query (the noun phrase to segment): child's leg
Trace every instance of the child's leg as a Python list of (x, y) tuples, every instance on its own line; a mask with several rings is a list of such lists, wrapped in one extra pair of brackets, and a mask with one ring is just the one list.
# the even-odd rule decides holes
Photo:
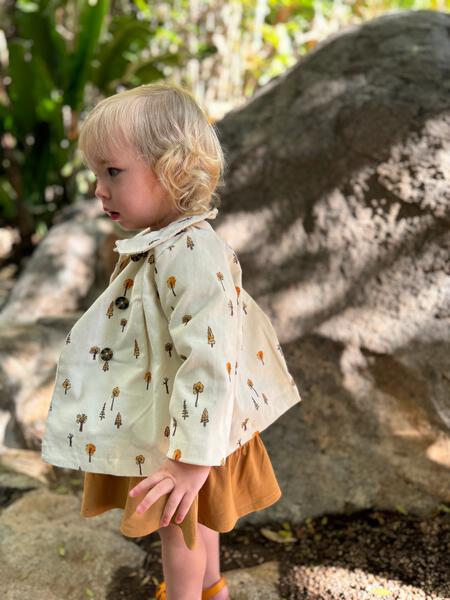
[(203, 581), (203, 588), (209, 587), (219, 580), (221, 575), (220, 568), (220, 556), (219, 533), (211, 529), (200, 523), (198, 523), (198, 532), (203, 541), (205, 547), (207, 560)]
[[(206, 561), (206, 567), (203, 582), (203, 589), (210, 587), (218, 581), (221, 577), (220, 560), (220, 535), (217, 531), (213, 530), (198, 522), (198, 530), (199, 537), (203, 538), (203, 542), (205, 547), (207, 560)], [(229, 597), (229, 590), (226, 584), (217, 594), (213, 596), (214, 600), (227, 600)]]
[(197, 530), (197, 538), (195, 547), (191, 550), (186, 546), (182, 532), (178, 525), (171, 523), (165, 527), (161, 527), (158, 531), (162, 541), (162, 557), (164, 578), (166, 583), (166, 600), (199, 600), (201, 597), (207, 557), (205, 545), (199, 530)]

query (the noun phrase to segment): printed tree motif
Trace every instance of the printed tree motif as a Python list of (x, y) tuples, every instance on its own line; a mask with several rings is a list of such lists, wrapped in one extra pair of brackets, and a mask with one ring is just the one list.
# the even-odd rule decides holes
[(237, 443), (238, 447), (241, 447), (241, 439), (239, 439)]
[(173, 453), (173, 457), (172, 455), (173, 460), (180, 460), (182, 454), (180, 449), (176, 449)]
[(229, 377), (229, 381), (231, 382), (231, 364), (228, 360), (228, 362), (226, 362), (226, 369), (228, 373)]
[(197, 407), (198, 399), (198, 394), (203, 392), (204, 390), (204, 386), (200, 381), (193, 384), (193, 393), (197, 395), (196, 396), (195, 407)]
[(114, 312), (114, 302), (111, 302), (106, 312), (106, 316), (107, 314), (108, 318), (111, 318), (113, 316)]
[(170, 433), (170, 429), (169, 426), (166, 426), (164, 430), (164, 435), (165, 437), (169, 437)]
[(241, 288), (239, 286), (235, 286), (235, 288), (237, 296), (237, 305), (239, 305), (239, 297), (241, 292)]
[(93, 360), (95, 360), (97, 355), (100, 351), (101, 350), (99, 346), (92, 346), (89, 350), (89, 354), (90, 352), (93, 356)]
[(229, 299), (228, 306), (230, 310), (230, 316), (233, 316), (234, 312), (233, 308), (233, 304), (231, 299)]
[(166, 393), (169, 394), (168, 384), (167, 386), (167, 384), (169, 379), (166, 377), (164, 377), (163, 381), (163, 385), (165, 385), (166, 389)]
[(151, 371), (146, 371), (144, 375), (144, 380), (145, 380), (147, 384), (146, 388), (148, 391), (149, 387), (149, 384), (152, 378), (152, 376)]
[(167, 351), (170, 357), (172, 356), (171, 352), (173, 348), (173, 344), (171, 342), (167, 342), (165, 345), (165, 351)]
[(202, 413), (202, 414), (200, 422), (203, 423), (204, 427), (206, 427), (206, 423), (210, 422), (209, 421), (208, 412), (209, 411), (205, 408)]
[(105, 412), (106, 402), (104, 402), (102, 409), (99, 415), (99, 418), (102, 420), (106, 418)]
[(235, 363), (235, 375), (237, 374), (238, 362), (237, 360)]
[(69, 333), (67, 337), (66, 338), (66, 339), (65, 343), (67, 344), (71, 343), (71, 338), (70, 340), (71, 335), (71, 331), (69, 331)]
[(182, 415), (183, 419), (185, 419), (189, 417), (189, 413), (188, 412), (186, 400), (183, 400), (183, 404)]
[(208, 326), (207, 330), (207, 334), (208, 344), (210, 344), (212, 348), (215, 343), (216, 343), (214, 335), (210, 326)]
[(172, 290), (174, 296), (176, 296), (176, 294), (174, 290), (176, 283), (176, 277), (174, 276), (169, 276), (168, 280), (167, 278), (167, 283), (168, 287)]
[(139, 466), (139, 470), (140, 476), (142, 476), (141, 463), (142, 465), (145, 461), (145, 457), (142, 455), (137, 455), (135, 458), (136, 462)]
[(182, 354), (179, 355), (182, 360), (186, 360), (187, 358), (187, 356)]
[(195, 246), (193, 239), (188, 235), (187, 234), (186, 240), (186, 244), (187, 248), (188, 248), (192, 251), (194, 248), (194, 244)]
[(109, 370), (109, 364), (108, 360), (105, 360), (103, 365), (102, 370), (106, 372), (107, 371)]
[(233, 262), (237, 264), (238, 263), (238, 259), (235, 251), (233, 251)]
[(71, 388), (71, 384), (69, 379), (67, 377), (61, 384), (63, 388), (65, 391), (65, 395), (67, 394), (67, 390)]
[(256, 390), (253, 386), (253, 381), (251, 379), (247, 379), (247, 385), (259, 396), (258, 392)]
[(262, 395), (264, 402), (267, 405), (268, 404), (268, 400), (265, 394), (263, 392)]
[(217, 278), (220, 282), (224, 291), (225, 291), (225, 289), (223, 285), (223, 281), (224, 277), (222, 271), (221, 273), (220, 271), (216, 273)]
[(123, 318), (120, 320), (120, 324), (122, 328), (122, 332), (123, 332), (126, 325), (128, 321), (126, 320), (128, 319)]
[(177, 421), (175, 417), (173, 417), (173, 427), (174, 427), (172, 435), (173, 436), (175, 435), (177, 427)]
[(123, 284), (124, 290), (124, 296), (126, 296), (128, 289), (130, 289), (132, 288), (134, 284), (134, 280), (130, 278), (126, 278)]
[(259, 405), (253, 396), (252, 397), (252, 398), (254, 405), (257, 410), (259, 410)]
[(245, 302), (243, 302), (243, 310), (245, 314), (248, 314), (246, 309), (247, 307), (247, 303)]
[(246, 430), (247, 432), (247, 424), (249, 420), (248, 416), (242, 423), (241, 425), (245, 432)]
[(120, 395), (120, 388), (116, 386), (116, 387), (113, 388), (111, 394), (112, 400), (110, 410), (112, 411), (113, 409), (114, 399)]
[(262, 360), (261, 361), (264, 366), (264, 359), (263, 361), (264, 354), (262, 350), (261, 350), (256, 353), (256, 355), (258, 360)]
[(122, 424), (122, 419), (121, 414), (122, 413), (118, 412), (114, 422), (114, 423), (116, 426), (118, 430)]
[(67, 435), (67, 437), (69, 440), (69, 446), (72, 447), (72, 440), (74, 436), (73, 437), (73, 433), (72, 435), (71, 433)]
[(133, 353), (136, 358), (136, 359), (140, 356), (140, 352), (137, 340), (135, 338), (134, 347), (134, 353)]
[(168, 248), (171, 252), (174, 247), (174, 244), (170, 244), (172, 245), (168, 246)]
[(96, 446), (92, 443), (88, 443), (85, 445), (85, 449), (89, 456), (89, 461), (91, 464), (91, 458), (93, 454), (94, 454), (96, 450)]
[(87, 421), (87, 415), (83, 413), (84, 414), (78, 414), (76, 418), (76, 423), (80, 423), (80, 427), (79, 431), (82, 432), (84, 423)]
[(147, 262), (154, 265), (154, 271), (156, 275), (158, 273), (156, 265), (154, 253), (150, 254)]
[(192, 318), (192, 316), (188, 314), (184, 314), (182, 318), (182, 322), (185, 326)]

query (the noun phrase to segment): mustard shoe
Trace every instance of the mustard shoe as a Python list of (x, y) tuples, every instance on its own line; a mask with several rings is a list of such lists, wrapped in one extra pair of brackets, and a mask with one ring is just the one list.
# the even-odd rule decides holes
[[(216, 583), (202, 591), (202, 600), (208, 600), (220, 591), (228, 583), (223, 575)], [(155, 600), (166, 600), (166, 587), (165, 580), (158, 585), (156, 592)]]

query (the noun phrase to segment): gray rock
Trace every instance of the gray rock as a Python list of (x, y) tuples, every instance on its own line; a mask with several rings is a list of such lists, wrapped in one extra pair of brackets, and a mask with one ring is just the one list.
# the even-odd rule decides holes
[(86, 600), (90, 595), (85, 590), (91, 590), (96, 600), (108, 600), (108, 587), (113, 584), (118, 569), (140, 567), (145, 556), (144, 552), (134, 543), (126, 540), (119, 532), (120, 511), (113, 510), (94, 518), (87, 519), (80, 515), (80, 501), (76, 496), (52, 493), (45, 489), (40, 489), (28, 493), (0, 513), (0, 580), (2, 584), (2, 597), (12, 600), (21, 599), (45, 600), (50, 599)]
[(450, 499), (450, 208), (450, 80), (448, 75), (450, 14), (431, 11), (406, 11), (379, 17), (359, 26), (351, 26), (323, 41), (293, 67), (259, 90), (246, 105), (232, 111), (218, 124), (229, 165), (222, 207), (214, 227), (235, 249), (244, 271), (243, 284), (270, 316), (279, 335), (290, 370), (298, 386), (304, 404), (288, 412), (263, 434), (284, 496), (270, 508), (244, 519), (255, 523), (271, 517), (296, 520), (329, 512), (345, 512), (370, 507), (395, 509), (397, 505), (420, 514)]
[[(260, 522), (270, 518), (297, 520), (330, 512), (344, 512), (373, 507), (426, 513), (440, 502), (450, 502), (450, 366), (448, 362), (450, 338), (450, 116), (449, 42), (450, 14), (431, 11), (407, 11), (386, 15), (331, 36), (289, 70), (262, 88), (244, 107), (231, 111), (218, 125), (229, 165), (223, 197), (224, 210), (213, 223), (216, 230), (234, 247), (243, 268), (245, 286), (272, 319), (303, 400), (263, 433), (284, 496), (267, 510), (245, 516), (241, 521)], [(102, 278), (96, 267), (113, 260), (111, 230), (104, 231), (75, 209), (51, 230), (15, 287), (0, 317), (0, 444), (38, 449), (50, 400), (57, 352), (71, 326), (52, 317), (75, 319), (96, 295), (110, 270), (104, 268)]]
[(233, 600), (279, 600), (278, 586), (279, 570), (277, 561), (270, 561), (254, 567), (243, 569), (235, 569), (225, 572), (224, 575), (227, 581), (230, 595)]

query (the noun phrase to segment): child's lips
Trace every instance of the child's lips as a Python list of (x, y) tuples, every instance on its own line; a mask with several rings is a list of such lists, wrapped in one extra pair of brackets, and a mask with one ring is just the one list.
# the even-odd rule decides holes
[(107, 213), (113, 221), (114, 220), (118, 220), (116, 219), (120, 218), (120, 213), (119, 213), (115, 211), (107, 211)]

